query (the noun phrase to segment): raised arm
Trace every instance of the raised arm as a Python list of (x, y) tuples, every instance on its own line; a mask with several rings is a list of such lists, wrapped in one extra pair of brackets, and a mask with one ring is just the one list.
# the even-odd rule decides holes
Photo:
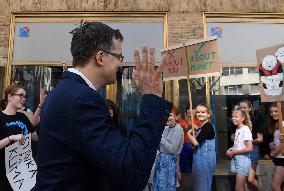
[[(73, 117), (78, 137), (78, 145), (76, 145), (78, 152), (80, 152), (92, 163), (107, 172), (112, 181), (122, 190), (143, 190), (147, 183), (156, 154), (157, 149), (164, 129), (165, 123), (173, 105), (162, 99), (162, 68), (166, 61), (163, 59), (161, 65), (155, 71), (154, 66), (155, 62), (154, 55), (154, 49), (150, 47), (149, 62), (148, 61), (148, 49), (144, 46), (142, 62), (140, 62), (139, 52), (136, 50), (134, 54), (136, 67), (133, 77), (138, 89), (142, 96), (138, 121), (136, 127), (129, 133), (129, 137), (121, 135), (118, 129), (110, 121), (107, 109), (103, 99), (97, 95), (83, 94), (76, 102), (74, 110), (76, 111)], [(98, 99), (90, 99), (90, 96), (97, 96)]]
[(43, 89), (41, 89), (40, 94), (40, 101), (35, 112), (34, 113), (33, 118), (34, 116), (34, 121), (33, 125), (35, 126), (39, 124), (40, 120), (40, 115), (41, 111), (46, 95), (46, 91)]

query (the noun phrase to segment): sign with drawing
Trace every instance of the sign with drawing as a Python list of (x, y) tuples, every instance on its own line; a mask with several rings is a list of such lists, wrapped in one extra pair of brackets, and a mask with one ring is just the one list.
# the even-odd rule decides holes
[(17, 142), (5, 148), (5, 159), (6, 175), (10, 183), (10, 184), (14, 191), (29, 191), (35, 186), (36, 180), (37, 166), (32, 156), (31, 143), (31, 134), (27, 134), (29, 135), (25, 136), (25, 140), (23, 145), (21, 145)]
[(256, 51), (257, 61), (258, 65), (259, 77), (260, 81), (259, 86), (261, 97), (261, 101), (263, 102), (267, 102), (284, 101), (283, 81), (284, 77), (283, 76), (284, 54), (284, 44), (280, 45), (279, 45), (262, 49)]

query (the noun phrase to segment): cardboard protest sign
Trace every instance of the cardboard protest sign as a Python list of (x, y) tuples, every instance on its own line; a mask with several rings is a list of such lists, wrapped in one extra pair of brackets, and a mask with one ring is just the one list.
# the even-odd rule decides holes
[(166, 55), (167, 60), (167, 64), (163, 72), (163, 81), (171, 80), (186, 79), (188, 75), (190, 79), (191, 78), (196, 78), (210, 76), (219, 76), (221, 73), (221, 68), (217, 43), (217, 38), (215, 37), (211, 37), (203, 39), (191, 41), (184, 44), (181, 44), (167, 48), (162, 50), (162, 55)]
[(162, 54), (162, 55), (166, 55), (167, 60), (167, 64), (164, 69), (163, 72), (163, 80), (165, 81), (172, 80), (185, 79), (187, 78), (187, 74), (186, 57), (184, 46), (183, 44), (179, 44), (179, 45), (169, 47), (169, 48), (161, 50)]
[(6, 175), (10, 183), (10, 184), (14, 191), (29, 191), (35, 186), (36, 180), (37, 166), (32, 156), (31, 143), (31, 136), (29, 133), (26, 137), (25, 135), (25, 141), (23, 145), (21, 145), (17, 142), (5, 148), (5, 157)]
[(262, 49), (256, 51), (257, 62), (259, 74), (259, 77), (260, 81), (259, 86), (261, 97), (261, 102), (267, 102), (284, 101), (283, 75), (284, 55), (284, 44), (280, 45), (279, 45)]
[(221, 72), (221, 68), (218, 49), (217, 38), (215, 36), (207, 38), (193, 41), (186, 43), (185, 43), (189, 68), (189, 76), (190, 78), (194, 78), (214, 76), (220, 76)]

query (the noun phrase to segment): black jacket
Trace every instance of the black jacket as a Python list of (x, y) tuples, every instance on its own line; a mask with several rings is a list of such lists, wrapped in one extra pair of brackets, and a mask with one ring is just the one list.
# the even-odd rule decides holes
[(38, 170), (37, 177), (36, 190), (41, 191), (74, 191), (90, 191), (94, 190), (98, 191), (113, 190), (143, 190), (147, 183), (166, 120), (172, 105), (159, 97), (152, 95), (144, 95), (141, 100), (140, 113), (137, 125), (129, 134), (129, 137), (122, 135), (119, 129), (115, 127), (111, 120), (104, 98), (96, 91), (90, 88), (80, 76), (70, 72), (66, 71), (63, 75), (62, 79), (56, 87), (47, 97), (43, 106), (41, 121), (39, 141)]

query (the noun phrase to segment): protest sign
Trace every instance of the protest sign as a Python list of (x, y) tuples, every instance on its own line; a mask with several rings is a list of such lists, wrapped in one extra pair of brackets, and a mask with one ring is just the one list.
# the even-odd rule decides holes
[(280, 45), (279, 45), (262, 49), (256, 51), (257, 62), (259, 74), (259, 86), (261, 97), (261, 102), (269, 102), (284, 101), (283, 75), (284, 55), (284, 44)]
[(196, 78), (212, 76), (219, 76), (221, 73), (221, 67), (219, 57), (219, 53), (217, 43), (217, 39), (215, 36), (207, 38), (196, 40), (174, 46), (169, 47), (165, 49), (161, 50), (162, 55), (166, 55), (167, 60), (167, 64), (163, 71), (163, 80), (165, 81), (172, 80), (187, 79), (187, 77), (192, 78)]
[(165, 55), (167, 60), (167, 64), (164, 69), (163, 72), (163, 80), (166, 81), (171, 80), (186, 79), (187, 77), (186, 55), (185, 53), (184, 44), (179, 44), (175, 46), (174, 46), (161, 50), (163, 56), (164, 55)]
[(217, 39), (215, 36), (207, 38), (191, 41), (187, 43), (185, 43), (189, 68), (188, 67), (189, 73), (189, 77), (192, 78), (196, 78), (214, 76), (220, 76), (221, 72), (221, 68), (218, 48)]
[(21, 145), (17, 142), (5, 148), (5, 159), (6, 175), (10, 183), (10, 184), (14, 191), (29, 191), (34, 187), (36, 182), (36, 178), (37, 166), (32, 156), (31, 143), (31, 134), (29, 134), (25, 136), (25, 140), (23, 145)]

